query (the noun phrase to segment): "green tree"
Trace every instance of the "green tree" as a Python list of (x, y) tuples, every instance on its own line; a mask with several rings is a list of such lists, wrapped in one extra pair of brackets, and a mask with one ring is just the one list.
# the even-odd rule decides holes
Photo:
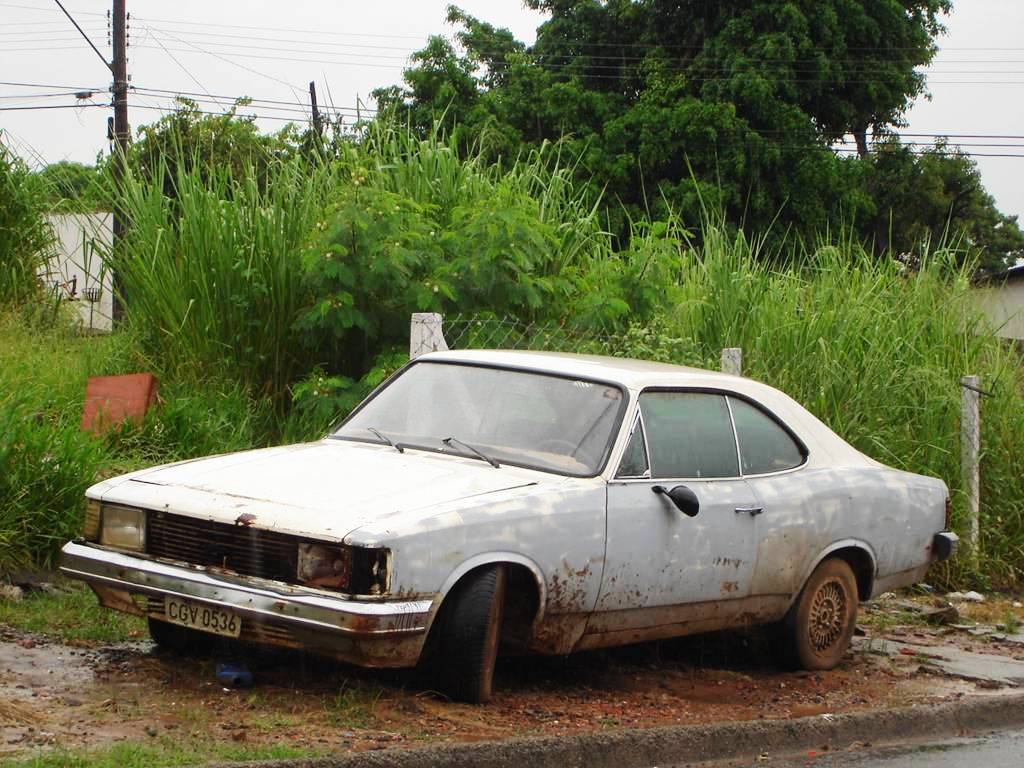
[(68, 212), (85, 212), (101, 210), (110, 210), (107, 188), (104, 181), (106, 163), (101, 157), (95, 166), (65, 160), (49, 164), (34, 174), (50, 206), (57, 210)]
[(996, 208), (994, 198), (984, 190), (976, 163), (968, 156), (942, 141), (933, 149), (918, 153), (893, 137), (879, 143), (871, 156), (870, 190), (876, 209), (871, 225), (878, 244), (882, 249), (915, 256), (918, 249), (954, 239), (962, 250), (977, 260), (982, 271), (997, 271), (1024, 254), (1024, 235), (1021, 231), (1016, 216), (1007, 216)]
[[(606, 199), (613, 227), (625, 235), (629, 221), (663, 217), (670, 208), (694, 224), (708, 207), (724, 209), (732, 221), (754, 231), (792, 232), (809, 239), (835, 223), (853, 224), (861, 236), (883, 248), (891, 243), (881, 233), (893, 210), (902, 221), (900, 237), (934, 231), (938, 220), (960, 228), (995, 261), (1013, 256), (1020, 228), (994, 208), (975, 171), (944, 151), (906, 163), (871, 154), (868, 139), (899, 127), (912, 100), (925, 91), (922, 68), (932, 60), (951, 0), (729, 0), (527, 0), (527, 6), (549, 13), (532, 46), (525, 46), (508, 33), (450, 6), (447, 19), (458, 27), (454, 43), (433, 37), (405, 74), (405, 85), (375, 92), (380, 104), (424, 135), (440, 121), (465, 147), (478, 143), (494, 156), (512, 157), (527, 148), (558, 140), (578, 162), (578, 177)], [(911, 203), (917, 173), (947, 190), (927, 204)], [(855, 157), (838, 156), (832, 145), (852, 134), (858, 151)], [(910, 196), (901, 201), (893, 190), (904, 188)]]
[[(275, 161), (289, 158), (297, 152), (302, 139), (300, 131), (292, 123), (273, 135), (260, 133), (254, 117), (237, 115), (237, 109), (248, 103), (242, 98), (224, 114), (204, 114), (195, 101), (178, 96), (177, 108), (154, 123), (139, 127), (137, 140), (131, 144), (128, 154), (129, 165), (146, 180), (160, 176), (164, 179), (166, 196), (174, 197), (173, 181), (180, 171), (199, 170), (203, 178), (209, 179), (226, 169), (234, 180), (246, 178), (251, 166), (255, 168), (261, 188), (267, 186)], [(158, 172), (162, 166), (166, 173)]]

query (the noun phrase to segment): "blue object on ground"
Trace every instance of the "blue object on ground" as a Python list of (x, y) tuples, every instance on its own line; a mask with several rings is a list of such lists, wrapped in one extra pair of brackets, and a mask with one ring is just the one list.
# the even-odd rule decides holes
[(251, 672), (245, 664), (234, 662), (227, 662), (223, 663), (219, 663), (216, 668), (216, 677), (219, 683), (225, 686), (231, 687), (246, 688), (251, 687), (253, 683), (253, 677)]

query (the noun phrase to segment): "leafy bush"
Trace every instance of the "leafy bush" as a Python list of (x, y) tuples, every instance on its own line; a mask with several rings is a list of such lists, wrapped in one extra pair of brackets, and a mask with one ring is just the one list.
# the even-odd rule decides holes
[(7, 567), (25, 566), (34, 560), (53, 565), (59, 546), (80, 531), (84, 502), (83, 492), (97, 475), (103, 459), (100, 445), (78, 430), (78, 422), (67, 412), (39, 410), (27, 395), (10, 391), (0, 396), (0, 537), (0, 562)]

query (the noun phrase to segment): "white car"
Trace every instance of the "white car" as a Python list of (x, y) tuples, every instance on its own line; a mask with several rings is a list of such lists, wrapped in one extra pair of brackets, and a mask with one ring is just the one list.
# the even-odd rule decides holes
[(108, 608), (146, 616), (155, 642), (183, 651), (217, 635), (252, 643), (304, 648), (368, 667), (423, 667), (452, 697), (475, 702), (490, 698), (496, 654), (508, 651), (556, 654), (741, 626), (776, 623), (787, 632), (794, 662), (810, 669), (829, 669), (840, 662), (851, 640), (859, 600), (923, 579), (931, 562), (955, 555), (958, 537), (949, 531), (949, 496), (943, 481), (886, 467), (856, 451), (788, 396), (755, 380), (664, 364), (576, 355), (466, 350), (423, 355), (383, 384), (331, 434), (320, 441), (186, 461), (106, 480), (90, 488), (84, 537), (63, 548), (62, 572), (89, 583)]

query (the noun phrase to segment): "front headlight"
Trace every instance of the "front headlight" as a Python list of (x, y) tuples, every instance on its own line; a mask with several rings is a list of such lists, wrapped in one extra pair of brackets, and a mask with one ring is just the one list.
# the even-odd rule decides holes
[(102, 520), (100, 536), (100, 543), (107, 546), (123, 549), (138, 551), (144, 550), (145, 542), (145, 511), (141, 509), (104, 504), (102, 508)]

